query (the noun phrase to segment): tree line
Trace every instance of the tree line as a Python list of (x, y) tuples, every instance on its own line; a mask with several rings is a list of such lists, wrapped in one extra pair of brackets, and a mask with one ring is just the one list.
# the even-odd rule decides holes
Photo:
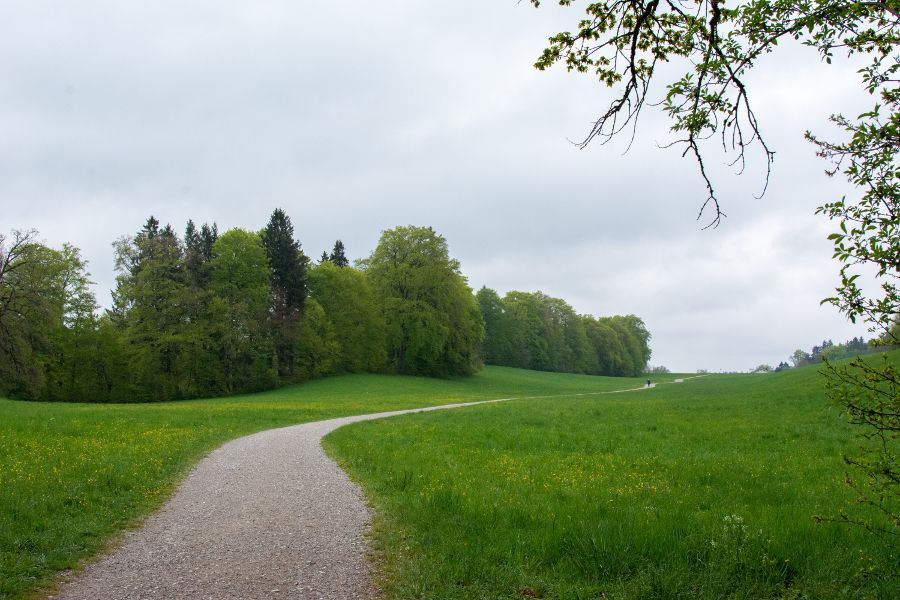
[[(883, 352), (895, 346), (898, 337), (877, 337), (866, 341), (861, 335), (843, 343), (835, 343), (831, 340), (825, 340), (819, 345), (814, 345), (809, 352), (799, 349), (795, 350), (789, 358), (793, 367), (798, 367), (830, 361), (854, 358), (862, 355)], [(777, 370), (782, 370), (791, 366), (783, 361)], [(900, 330), (900, 320), (894, 326), (894, 330)]]
[[(446, 240), (429, 227), (399, 227), (384, 231), (372, 255), (351, 265), (340, 240), (314, 264), (302, 250), (289, 217), (279, 208), (260, 232), (236, 228), (220, 234), (216, 225), (188, 223), (182, 235), (151, 216), (136, 234), (122, 237), (114, 243), (116, 276), (112, 307), (101, 311), (93, 294), (87, 263), (71, 244), (56, 250), (36, 241), (35, 231), (0, 235), (0, 395), (37, 400), (100, 402), (157, 401), (255, 392), (339, 372), (382, 372), (441, 377), (473, 374), (484, 362), (544, 370), (625, 375), (640, 373), (649, 357), (649, 333), (635, 316), (596, 319), (577, 315), (566, 302), (536, 293), (511, 292), (502, 300), (485, 287), (476, 297), (449, 251)], [(492, 293), (497, 303), (484, 303)]]
[(854, 359), (867, 354), (883, 353), (897, 346), (896, 340), (900, 340), (896, 334), (900, 332), (900, 318), (897, 318), (893, 326), (895, 333), (893, 337), (889, 336), (876, 337), (866, 341), (861, 335), (842, 343), (835, 343), (831, 339), (825, 340), (819, 345), (813, 345), (809, 352), (799, 349), (795, 350), (789, 358), (790, 362), (782, 361), (774, 368), (770, 364), (762, 363), (748, 372), (755, 373), (781, 372), (788, 369), (848, 359)]
[(618, 376), (637, 376), (645, 371), (651, 354), (649, 343), (651, 336), (642, 320), (633, 315), (598, 318), (588, 315), (578, 315), (566, 301), (537, 292), (511, 291), (502, 298), (492, 289), (483, 286), (476, 295), (485, 323), (485, 339), (483, 345), (483, 359), (488, 364), (508, 366), (536, 370)]

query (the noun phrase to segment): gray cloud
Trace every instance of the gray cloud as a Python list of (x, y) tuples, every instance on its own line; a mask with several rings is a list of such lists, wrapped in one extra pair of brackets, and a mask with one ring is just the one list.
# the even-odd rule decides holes
[(647, 112), (628, 155), (623, 141), (579, 151), (567, 140), (582, 137), (606, 96), (597, 83), (558, 70), (539, 74), (531, 66), (548, 34), (573, 25), (577, 12), (549, 6), (538, 11), (516, 3), (386, 1), (377, 3), (327, 2), (86, 2), (70, 4), (37, 0), (25, 3), (0, 2), (0, 228), (37, 228), (50, 244), (75, 243), (90, 261), (103, 302), (112, 283), (112, 240), (137, 230), (149, 213), (180, 228), (188, 218), (233, 227), (261, 228), (273, 208), (285, 207), (308, 254), (317, 256), (340, 236), (354, 258), (372, 251), (382, 229), (408, 223), (431, 225), (447, 237), (473, 286), (543, 291), (569, 300), (579, 311), (594, 314), (637, 313), (654, 333), (654, 362), (675, 369), (740, 369), (778, 360), (825, 337), (843, 339), (862, 333), (818, 302), (837, 281), (823, 222), (812, 214), (817, 205), (846, 191), (822, 174), (823, 166), (802, 138), (804, 129), (826, 130), (825, 116), (837, 108), (851, 112), (861, 105), (852, 66), (823, 68), (801, 47), (765, 61), (752, 83), (761, 122), (778, 154), (769, 192), (757, 201), (763, 170), (754, 156), (744, 177), (735, 177), (720, 157), (711, 162), (730, 216), (718, 230), (701, 231), (695, 216), (704, 191), (693, 164), (675, 151), (656, 148), (670, 139), (663, 116)]

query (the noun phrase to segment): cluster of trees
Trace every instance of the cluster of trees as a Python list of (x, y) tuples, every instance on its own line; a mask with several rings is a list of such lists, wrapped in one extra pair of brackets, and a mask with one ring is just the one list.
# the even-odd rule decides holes
[[(893, 345), (890, 340), (883, 340), (876, 338), (866, 341), (861, 335), (843, 343), (836, 344), (831, 340), (825, 340), (819, 345), (814, 345), (809, 352), (799, 349), (795, 350), (789, 358), (793, 367), (798, 367), (821, 363), (825, 360), (839, 360), (884, 351)], [(785, 369), (790, 367), (787, 363), (782, 363)]]
[(485, 322), (484, 361), (488, 364), (517, 367), (537, 370), (621, 376), (637, 376), (645, 371), (651, 353), (649, 345), (650, 335), (641, 319), (633, 315), (598, 318), (588, 315), (578, 315), (570, 305), (563, 300), (538, 293), (511, 291), (502, 298), (492, 289), (483, 286), (476, 295)]
[(649, 335), (637, 316), (600, 319), (578, 316), (564, 301), (516, 291), (497, 301), (498, 313), (489, 313), (487, 323), (491, 336), (484, 346), (485, 324), (481, 300), (490, 290), (481, 290), (478, 301), (449, 253), (446, 240), (428, 227), (399, 227), (384, 232), (372, 256), (351, 267), (341, 240), (314, 265), (303, 252), (288, 215), (276, 209), (263, 231), (233, 229), (221, 234), (215, 225), (187, 223), (183, 237), (151, 216), (139, 232), (114, 242), (117, 274), (112, 307), (100, 313), (85, 264), (77, 249), (68, 245), (57, 251), (35, 241), (35, 232), (15, 232), (8, 238), (0, 235), (0, 394), (29, 399), (105, 402), (180, 399), (258, 391), (337, 372), (386, 372), (443, 377), (472, 374), (487, 355), (490, 362), (538, 369), (626, 375), (638, 373), (647, 364)]
[(316, 320), (321, 310), (312, 305), (306, 310), (309, 262), (294, 240), (289, 218), (277, 210), (264, 231), (255, 233), (235, 228), (219, 236), (216, 226), (187, 224), (183, 238), (151, 216), (139, 233), (115, 241), (117, 280), (112, 307), (101, 315), (90, 289), (86, 265), (74, 247), (56, 251), (34, 241), (34, 233), (14, 233), (13, 243), (1, 253), (11, 275), (0, 282), (0, 294), (16, 300), (0, 312), (0, 365), (0, 393), (31, 399), (110, 402), (178, 399), (268, 389), (284, 381), (296, 381), (326, 371), (334, 357), (320, 361), (315, 353), (333, 342), (328, 327)]
[(809, 352), (799, 349), (795, 350), (789, 358), (790, 362), (782, 361), (774, 368), (767, 364), (762, 364), (751, 370), (752, 373), (773, 372), (780, 372), (795, 367), (799, 367), (831, 361), (854, 358), (862, 355), (882, 352), (888, 350), (896, 344), (890, 339), (873, 338), (867, 342), (861, 335), (843, 343), (836, 344), (831, 340), (825, 340), (819, 345), (814, 345)]

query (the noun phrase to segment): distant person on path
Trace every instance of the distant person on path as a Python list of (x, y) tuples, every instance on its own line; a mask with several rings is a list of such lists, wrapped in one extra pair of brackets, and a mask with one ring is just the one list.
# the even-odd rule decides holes
[(647, 388), (651, 387), (651, 381), (652, 380), (648, 379), (646, 385)]

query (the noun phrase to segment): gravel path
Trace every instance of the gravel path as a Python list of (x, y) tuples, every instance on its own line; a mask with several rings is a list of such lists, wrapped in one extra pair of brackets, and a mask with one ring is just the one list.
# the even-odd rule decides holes
[[(140, 529), (127, 533), (118, 548), (89, 565), (71, 581), (64, 581), (52, 598), (67, 600), (169, 599), (234, 599), (289, 598), (342, 600), (374, 597), (364, 535), (370, 517), (363, 494), (325, 453), (320, 444), (322, 436), (346, 424), (409, 413), (433, 411), (512, 399), (508, 398), (345, 417), (265, 431), (228, 442), (207, 456), (193, 469), (164, 508), (150, 516)], [(582, 396), (613, 392), (563, 395)]]
[(140, 529), (127, 533), (117, 550), (91, 564), (72, 581), (63, 584), (51, 598), (94, 600), (133, 599), (245, 599), (268, 598), (351, 599), (372, 597), (364, 533), (370, 516), (362, 493), (320, 447), (321, 437), (345, 424), (409, 413), (452, 408), (483, 403), (475, 402), (346, 417), (265, 431), (226, 443), (199, 462), (167, 504), (149, 518)]

